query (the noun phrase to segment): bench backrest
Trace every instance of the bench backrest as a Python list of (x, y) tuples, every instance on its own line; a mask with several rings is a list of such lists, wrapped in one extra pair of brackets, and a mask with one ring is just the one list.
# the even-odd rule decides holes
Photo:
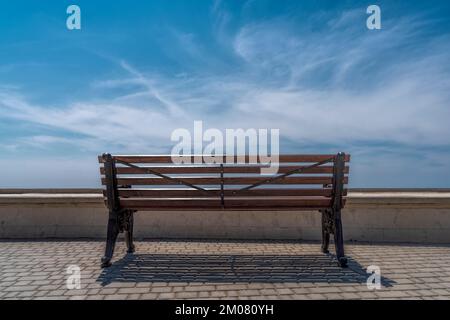
[(194, 164), (190, 165), (174, 164), (170, 156), (154, 155), (116, 155), (104, 154), (99, 157), (102, 184), (106, 186), (104, 193), (106, 203), (110, 210), (130, 209), (137, 210), (205, 209), (249, 210), (311, 210), (335, 207), (340, 208), (344, 206), (348, 179), (350, 156), (342, 153), (335, 155), (279, 155), (279, 171), (273, 175), (260, 175), (261, 167), (267, 167), (267, 165), (249, 162), (248, 155), (243, 163), (227, 164), (224, 156), (224, 165)]

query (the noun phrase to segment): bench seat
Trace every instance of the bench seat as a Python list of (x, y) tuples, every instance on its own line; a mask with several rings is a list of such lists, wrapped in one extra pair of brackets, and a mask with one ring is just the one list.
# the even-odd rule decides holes
[[(257, 163), (249, 163), (250, 157), (235, 157), (231, 164), (226, 156), (219, 157), (219, 163), (213, 164), (200, 163), (190, 164), (174, 164), (170, 155), (118, 155), (104, 154), (99, 157), (101, 181), (104, 186), (104, 199), (109, 211), (107, 242), (104, 256), (102, 260), (102, 268), (110, 265), (118, 232), (125, 232), (128, 252), (134, 252), (133, 237), (133, 215), (135, 211), (214, 210), (225, 212), (230, 211), (318, 211), (322, 213), (322, 251), (328, 254), (329, 238), (333, 233), (336, 249), (336, 255), (339, 265), (346, 266), (347, 261), (344, 254), (341, 213), (346, 201), (349, 166), (350, 156), (342, 153), (331, 155), (279, 155), (278, 171), (274, 174), (261, 174), (261, 168), (267, 168), (267, 164)], [(193, 155), (187, 157), (190, 163), (197, 158)]]

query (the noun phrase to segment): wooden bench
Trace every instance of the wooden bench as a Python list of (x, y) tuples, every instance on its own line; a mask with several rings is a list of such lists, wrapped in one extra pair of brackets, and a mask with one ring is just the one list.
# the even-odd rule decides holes
[(344, 206), (347, 192), (345, 186), (348, 182), (349, 167), (345, 164), (350, 160), (350, 156), (341, 152), (336, 155), (279, 155), (279, 173), (270, 176), (259, 174), (263, 164), (249, 164), (247, 155), (245, 163), (235, 164), (227, 164), (224, 157), (223, 164), (212, 165), (203, 163), (194, 165), (174, 164), (170, 156), (153, 155), (137, 156), (102, 154), (99, 158), (102, 184), (106, 186), (103, 194), (109, 213), (105, 254), (101, 261), (103, 267), (110, 266), (118, 233), (124, 231), (128, 254), (134, 252), (133, 237), (133, 213), (140, 210), (221, 210), (225, 215), (228, 210), (308, 210), (318, 210), (322, 215), (322, 252), (328, 253), (330, 234), (334, 235), (337, 262), (344, 268), (348, 263), (344, 253), (341, 210)]

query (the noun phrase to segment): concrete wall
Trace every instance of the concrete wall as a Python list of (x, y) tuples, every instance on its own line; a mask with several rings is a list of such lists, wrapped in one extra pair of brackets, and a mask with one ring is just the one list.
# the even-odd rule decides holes
[[(352, 190), (349, 194), (346, 207), (343, 212), (344, 235), (346, 240), (401, 242), (440, 243), (450, 243), (450, 190)], [(99, 190), (0, 190), (0, 238), (105, 238), (107, 217), (107, 213)], [(317, 212), (287, 211), (264, 212), (260, 211), (230, 212), (187, 211), (177, 212), (138, 212), (135, 217), (135, 234), (137, 238), (225, 238), (248, 239), (290, 239), (319, 240), (321, 236), (320, 216)]]

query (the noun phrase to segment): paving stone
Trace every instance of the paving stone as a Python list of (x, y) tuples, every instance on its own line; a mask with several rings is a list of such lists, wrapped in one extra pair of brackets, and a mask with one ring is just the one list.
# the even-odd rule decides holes
[(266, 288), (268, 289), (263, 289), (259, 290), (260, 294), (263, 295), (277, 295), (277, 291), (276, 289), (272, 289)]
[(277, 291), (276, 292), (280, 295), (289, 295), (293, 293), (293, 291), (291, 289), (287, 288), (279, 288), (275, 290)]
[(150, 291), (153, 293), (168, 293), (172, 291), (172, 288), (170, 287), (155, 287), (150, 289)]
[(169, 299), (174, 299), (175, 297), (175, 293), (171, 292), (164, 292), (166, 293), (162, 293), (158, 294), (157, 300), (158, 299), (164, 300)]
[[(338, 293), (342, 291), (342, 289), (337, 286), (336, 287), (330, 286), (328, 287), (321, 287), (311, 288), (310, 287), (309, 292), (314, 293)], [(298, 291), (295, 292), (298, 293)]]
[(72, 290), (66, 290), (64, 294), (66, 296), (78, 296), (85, 295), (89, 292), (88, 291), (87, 289), (74, 289)]
[(9, 282), (13, 283), (19, 279), (19, 277), (17, 276), (12, 276), (14, 275), (9, 276), (5, 276), (5, 274), (1, 280), (3, 282)]
[(407, 297), (411, 296), (406, 292), (402, 291), (379, 291), (375, 293), (377, 294), (376, 295), (382, 298), (396, 298)]
[(191, 291), (192, 292), (181, 292), (175, 293), (175, 298), (178, 299), (190, 299), (197, 298), (198, 294), (199, 293), (195, 292)]
[(321, 300), (326, 299), (324, 295), (322, 294), (307, 294), (306, 296), (310, 299), (317, 300)]
[(63, 296), (66, 291), (67, 290), (50, 290), (48, 294), (48, 296)]
[(103, 295), (90, 295), (86, 297), (86, 300), (102, 300), (107, 296)]
[(117, 293), (117, 291), (120, 289), (116, 288), (102, 288), (101, 290), (100, 288), (100, 293), (106, 295), (111, 295)]
[[(0, 247), (0, 299), (120, 299), (346, 299), (450, 299), (450, 245), (352, 244), (346, 244), (346, 252), (351, 257), (349, 269), (338, 268), (334, 260), (319, 253), (320, 243), (304, 243), (288, 241), (226, 241), (152, 240), (137, 242), (138, 251), (134, 256), (123, 259), (125, 248), (122, 242), (118, 243), (112, 268), (100, 269), (98, 262), (105, 244), (100, 241), (3, 241)], [(369, 290), (365, 282), (367, 278), (366, 269), (371, 264), (380, 265), (384, 284), (382, 290)], [(66, 270), (71, 263), (81, 267), (81, 290), (68, 290), (66, 284), (67, 277)], [(151, 258), (160, 255), (162, 260)]]
[(337, 293), (323, 293), (324, 297), (329, 300), (342, 300), (343, 298), (343, 296)]
[(35, 292), (33, 291), (24, 291), (22, 292), (18, 292), (20, 293), (16, 296), (19, 298), (24, 297), (31, 297), (33, 296)]
[(431, 291), (437, 295), (442, 296), (450, 296), (450, 290), (438, 289), (434, 289)]
[(213, 291), (209, 293), (210, 297), (216, 298), (220, 298), (228, 296), (228, 291)]
[(362, 297), (357, 294), (352, 292), (344, 292), (340, 295), (342, 295), (343, 299), (359, 299)]
[(113, 295), (109, 295), (105, 296), (105, 300), (124, 300), (128, 297), (127, 296), (126, 294), (111, 294)]
[[(213, 291), (215, 290), (215, 286), (211, 285), (202, 285), (200, 286), (188, 286), (182, 287), (184, 290), (189, 291)], [(233, 288), (232, 286), (229, 288)], [(223, 289), (221, 290), (225, 290), (227, 289)]]
[(19, 292), (28, 291), (32, 291), (37, 289), (39, 287), (37, 286), (31, 286), (25, 285), (21, 286), (17, 286), (13, 285), (15, 286), (11, 286), (1, 289), (4, 291), (8, 292), (15, 291)]
[(154, 293), (146, 293), (141, 295), (141, 299), (148, 300), (153, 300), (157, 298), (158, 296), (158, 294)]
[(75, 296), (71, 296), (70, 295), (69, 300), (84, 300), (88, 297), (84, 295), (73, 295)]
[(121, 288), (116, 292), (119, 294), (125, 294), (142, 293), (148, 293), (150, 290), (150, 288)]
[(211, 292), (199, 292), (198, 297), (200, 299), (212, 298), (211, 296)]

